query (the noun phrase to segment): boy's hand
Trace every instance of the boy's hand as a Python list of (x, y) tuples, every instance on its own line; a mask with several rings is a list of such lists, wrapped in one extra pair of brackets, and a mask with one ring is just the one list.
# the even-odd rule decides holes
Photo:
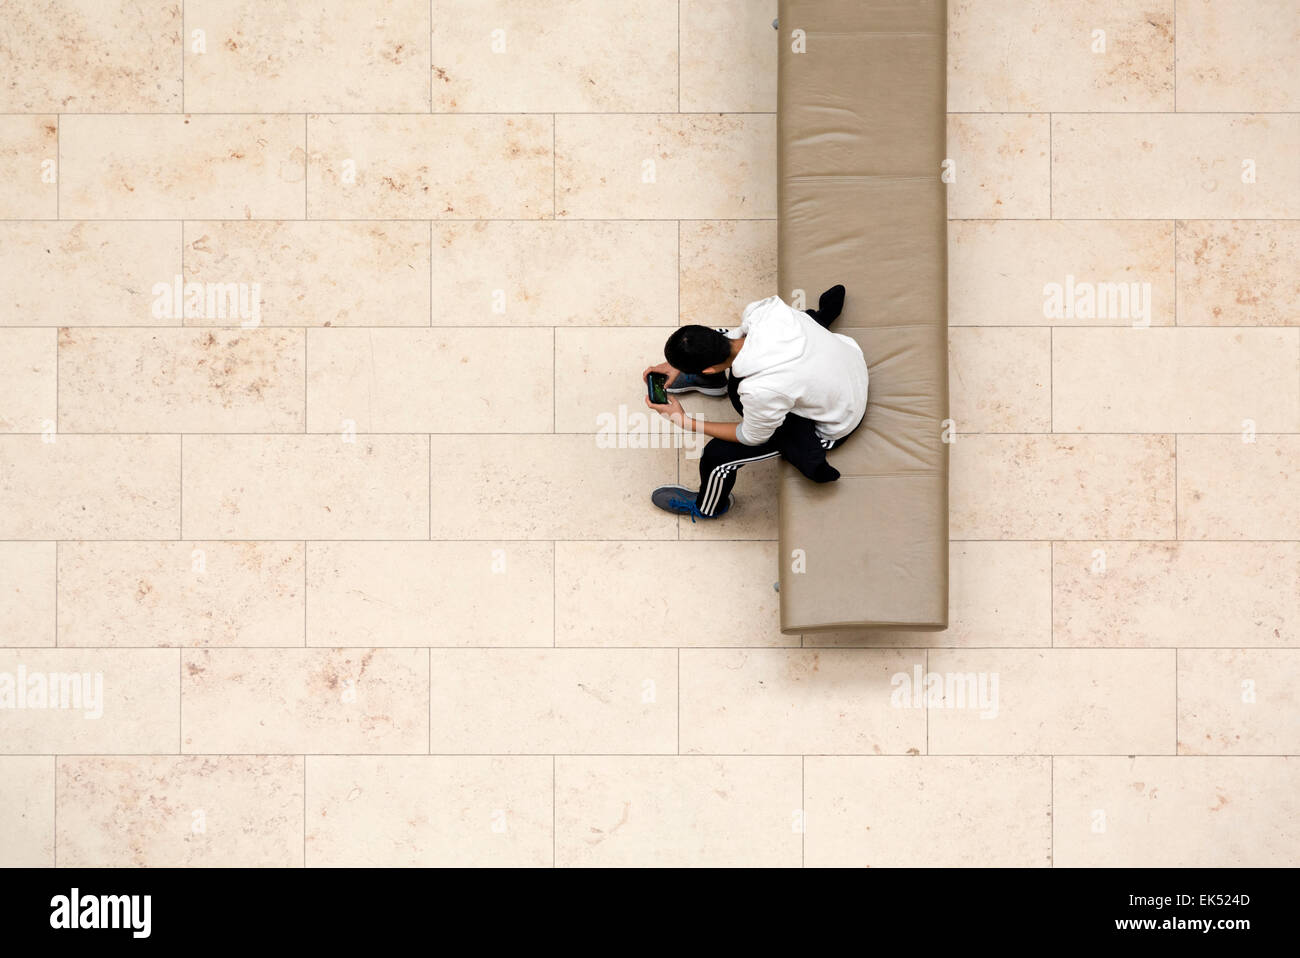
[(661, 373), (668, 377), (666, 385), (671, 385), (674, 381), (679, 371), (666, 362), (654, 366), (648, 367), (644, 370), (642, 376), (643, 382), (646, 381), (650, 373)]
[[(676, 425), (684, 428), (685, 411), (676, 397), (669, 395), (667, 404), (653, 404), (647, 396), (644, 401), (648, 408), (658, 413)], [(656, 369), (649, 371), (660, 371)]]

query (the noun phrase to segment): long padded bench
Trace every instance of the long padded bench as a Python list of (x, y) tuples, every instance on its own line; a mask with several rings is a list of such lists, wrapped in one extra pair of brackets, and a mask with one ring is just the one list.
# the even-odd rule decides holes
[[(948, 449), (942, 434), (948, 405), (946, 199), (941, 167), (945, 156), (946, 94), (946, 0), (781, 0), (779, 8), (778, 197), (778, 287), (787, 298), (802, 289), (812, 305), (821, 291), (839, 282), (847, 286), (847, 304), (832, 329), (859, 342), (869, 366), (869, 400), (864, 424), (830, 459), (842, 476), (835, 484), (814, 485), (784, 463), (780, 480), (780, 595), (782, 631), (792, 633), (881, 628), (939, 631), (948, 621)], [(802, 31), (805, 52), (795, 52), (796, 31)]]

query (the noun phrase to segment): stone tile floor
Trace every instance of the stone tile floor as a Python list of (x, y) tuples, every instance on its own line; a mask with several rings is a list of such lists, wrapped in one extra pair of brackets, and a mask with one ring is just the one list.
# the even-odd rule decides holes
[[(185, 0), (19, 0), (0, 16), (0, 797), (2, 865), (649, 865), (1281, 865), (1300, 857), (1300, 100), (1300, 5), (1286, 0), (951, 0), (949, 66), (951, 183), (952, 628), (939, 634), (781, 636), (777, 627), (772, 464), (743, 470), (736, 515), (709, 525), (677, 521), (649, 507), (650, 487), (694, 472), (693, 451), (641, 418), (639, 374), (678, 322), (730, 323), (747, 301), (775, 293), (775, 0)], [(900, 697), (923, 674), (976, 677), (979, 708), (927, 707)], [(723, 402), (690, 404), (721, 418)]]

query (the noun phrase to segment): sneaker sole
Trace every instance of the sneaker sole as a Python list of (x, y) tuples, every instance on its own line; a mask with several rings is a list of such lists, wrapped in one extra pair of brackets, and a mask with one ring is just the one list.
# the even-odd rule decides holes
[(697, 392), (703, 395), (717, 397), (723, 396), (727, 395), (727, 387), (698, 387), (692, 386), (678, 389), (670, 388), (666, 390), (670, 395), (678, 395), (691, 392)]

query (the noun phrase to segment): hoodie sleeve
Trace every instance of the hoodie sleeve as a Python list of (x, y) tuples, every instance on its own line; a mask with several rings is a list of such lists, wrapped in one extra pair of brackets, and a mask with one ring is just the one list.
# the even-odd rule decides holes
[(793, 404), (789, 398), (769, 390), (747, 389), (743, 381), (738, 390), (744, 410), (742, 422), (737, 426), (737, 441), (745, 445), (756, 446), (768, 441), (779, 426), (783, 423)]

